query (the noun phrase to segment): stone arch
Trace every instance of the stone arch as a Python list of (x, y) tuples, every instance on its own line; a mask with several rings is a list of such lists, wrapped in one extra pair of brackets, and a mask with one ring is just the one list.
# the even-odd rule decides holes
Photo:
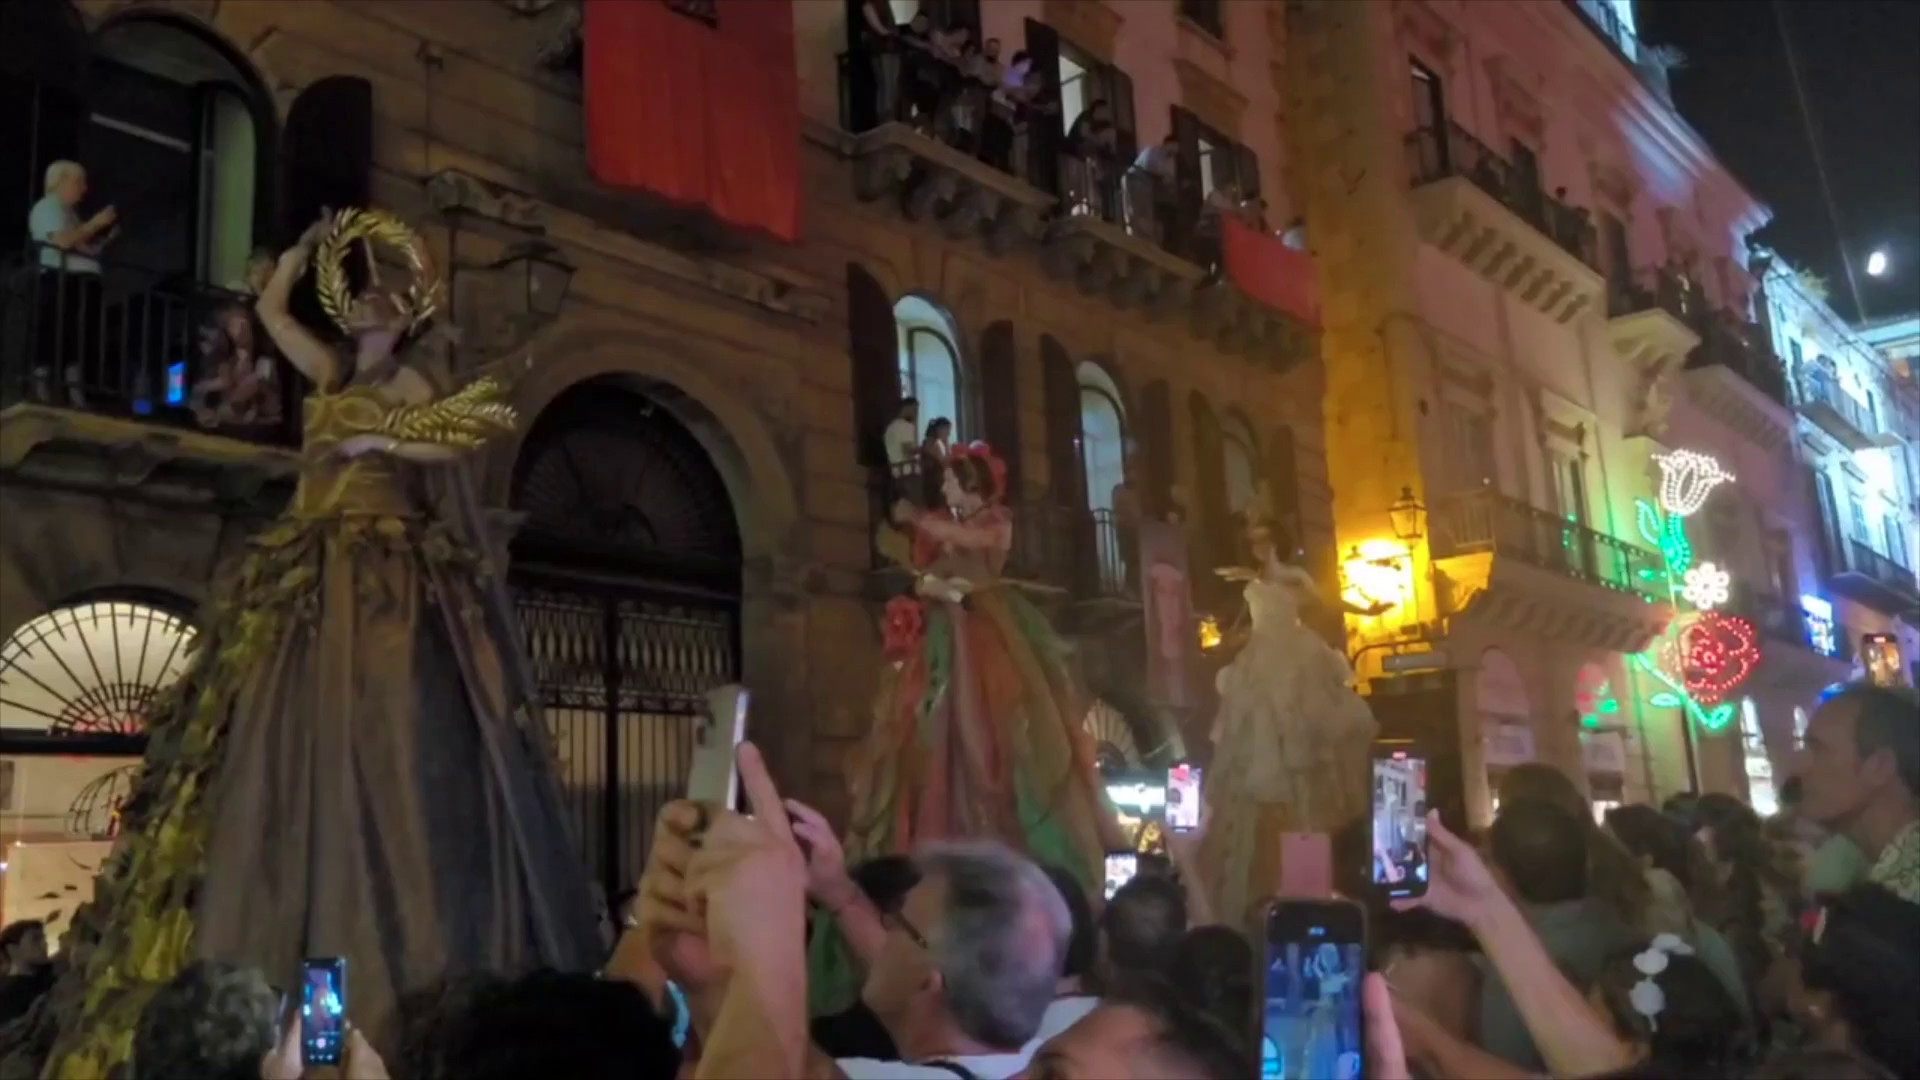
[[(700, 345), (657, 343), (627, 327), (573, 325), (559, 328), (527, 350), (538, 359), (514, 387), (514, 404), (523, 419), (537, 416), (567, 389), (592, 379), (608, 379), (626, 383), (665, 408), (690, 431), (705, 450), (726, 484), (739, 530), (743, 558), (749, 563), (782, 555), (800, 516), (789, 469), (763, 414), (720, 373), (732, 365)], [(483, 488), (488, 506), (507, 506), (514, 466), (527, 434), (524, 427), (511, 439), (501, 441), (488, 456)]]

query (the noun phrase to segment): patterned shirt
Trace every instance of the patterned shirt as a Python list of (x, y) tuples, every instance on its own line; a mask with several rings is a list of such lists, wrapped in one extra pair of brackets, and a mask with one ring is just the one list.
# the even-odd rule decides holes
[(1881, 885), (1910, 903), (1920, 904), (1920, 821), (1915, 821), (1903, 828), (1880, 854), (1868, 874), (1868, 880)]

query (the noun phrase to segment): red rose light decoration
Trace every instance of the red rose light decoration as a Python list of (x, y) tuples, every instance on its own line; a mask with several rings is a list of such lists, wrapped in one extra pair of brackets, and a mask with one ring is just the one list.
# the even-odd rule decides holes
[(925, 618), (923, 604), (913, 597), (903, 595), (892, 598), (884, 608), (883, 629), (883, 653), (889, 660), (896, 661), (904, 659), (916, 652), (925, 636)]
[(1669, 674), (1682, 680), (1689, 694), (1703, 706), (1717, 705), (1752, 674), (1760, 658), (1753, 627), (1747, 620), (1704, 611), (1679, 631), (1663, 650), (1662, 661)]

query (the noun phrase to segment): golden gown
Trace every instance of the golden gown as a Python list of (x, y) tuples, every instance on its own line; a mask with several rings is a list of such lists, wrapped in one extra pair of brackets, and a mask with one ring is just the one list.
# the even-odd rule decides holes
[[(570, 838), (504, 596), (457, 516), (442, 518), (427, 498), (433, 469), (380, 452), (345, 457), (335, 451), (348, 437), (387, 430), (397, 409), (373, 386), (312, 394), (303, 405), (304, 444), (297, 491), (285, 512), (218, 579), (192, 667), (154, 717), (144, 769), (125, 811), (124, 832), (66, 942), (70, 963), (26, 1043), (52, 1047), (52, 1076), (97, 1078), (128, 1057), (139, 1012), (156, 988), (197, 957), (257, 966), (276, 986), (296, 988), (304, 956), (346, 956), (352, 1021), (391, 1053), (398, 996), (447, 976), (480, 970), (590, 969), (602, 959), (586, 871)], [(405, 437), (435, 442), (430, 425)]]

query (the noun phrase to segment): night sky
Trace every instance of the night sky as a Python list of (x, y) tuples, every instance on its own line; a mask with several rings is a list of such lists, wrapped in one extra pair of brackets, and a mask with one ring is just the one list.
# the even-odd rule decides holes
[[(1832, 189), (1839, 226), (1869, 318), (1920, 310), (1920, 5), (1910, 0), (1638, 0), (1637, 17), (1642, 40), (1676, 45), (1686, 54), (1687, 66), (1671, 75), (1677, 106), (1726, 164), (1776, 215), (1769, 239), (1784, 258), (1820, 273), (1831, 286), (1831, 303), (1844, 317), (1854, 314), (1843, 265), (1798, 107), (1781, 34), (1782, 19), (1791, 40)], [(1877, 246), (1890, 252), (1893, 273), (1877, 280), (1864, 274), (1867, 255)]]

